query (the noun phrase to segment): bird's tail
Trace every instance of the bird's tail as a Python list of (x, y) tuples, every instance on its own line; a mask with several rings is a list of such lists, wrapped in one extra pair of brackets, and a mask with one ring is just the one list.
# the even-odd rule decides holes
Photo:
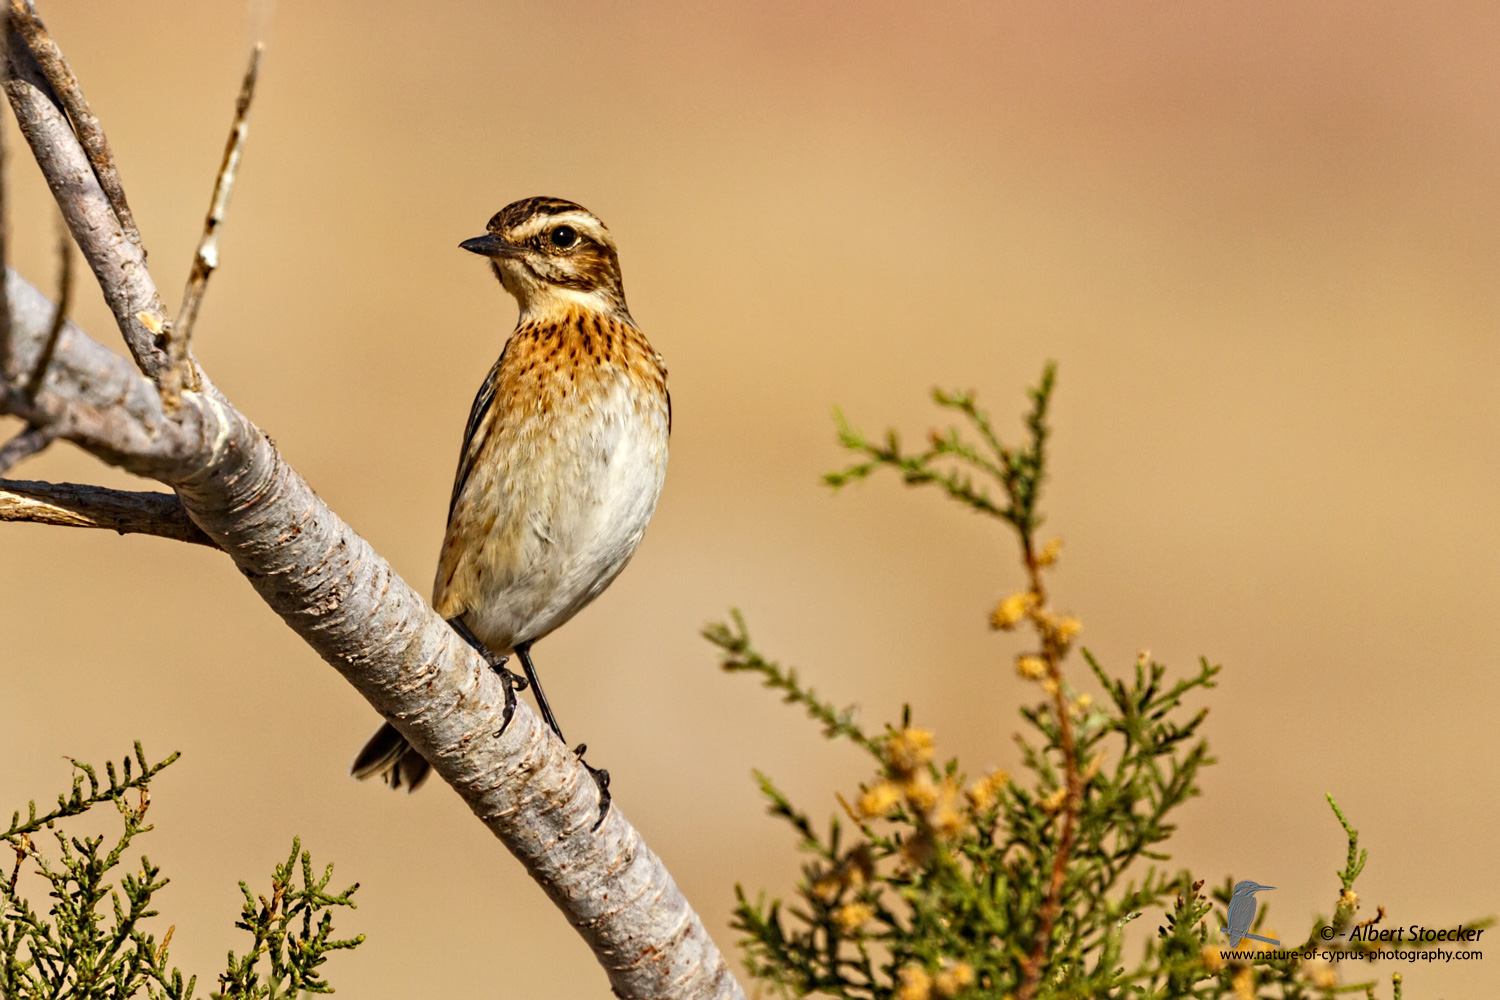
[(378, 774), (395, 790), (404, 786), (414, 792), (429, 775), (430, 765), (393, 726), (386, 722), (370, 739), (358, 755), (351, 768), (351, 774), (362, 781)]

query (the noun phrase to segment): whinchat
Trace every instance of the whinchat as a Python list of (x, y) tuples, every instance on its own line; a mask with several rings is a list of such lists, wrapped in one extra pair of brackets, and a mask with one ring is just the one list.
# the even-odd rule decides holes
[[(462, 242), (461, 248), (488, 258), (494, 275), (521, 307), (517, 324), (475, 398), (465, 431), (433, 593), (433, 607), (512, 685), (532, 687), (543, 719), (561, 741), (563, 736), (540, 685), (530, 653), (532, 645), (572, 618), (619, 575), (636, 549), (656, 506), (666, 473), (671, 416), (666, 367), (628, 312), (615, 243), (602, 221), (575, 202), (536, 196), (512, 203), (490, 218), (485, 235)], [(416, 788), (428, 774), (429, 764), (387, 723), (365, 745), (352, 767), (355, 777), (384, 776), (392, 787)], [(511, 653), (518, 655), (526, 674), (524, 683), (504, 669)], [(589, 768), (601, 785), (602, 806), (607, 806), (607, 772)]]

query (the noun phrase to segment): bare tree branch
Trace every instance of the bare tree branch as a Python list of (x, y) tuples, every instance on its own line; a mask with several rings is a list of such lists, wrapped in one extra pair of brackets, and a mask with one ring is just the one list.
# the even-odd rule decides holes
[[(253, 97), (264, 45), (256, 43), (244, 77), (236, 106), (234, 119), (204, 224), (204, 230), (196, 251), (189, 279), (171, 336), (171, 353), (176, 364), (180, 357), (185, 358), (191, 335), (209, 278), (218, 265), (218, 230), (224, 219), (248, 128), (248, 115)], [(185, 383), (184, 388), (196, 387)]]
[(128, 492), (77, 484), (0, 480), (0, 521), (30, 522), (51, 525), (107, 529), (122, 533), (141, 533), (218, 548), (190, 519), (175, 494), (154, 492)]
[[(0, 387), (0, 410), (37, 424), (49, 423), (53, 411), (82, 408), (117, 414), (115, 418), (124, 425), (137, 427), (149, 436), (158, 425), (163, 436), (163, 447), (173, 431), (164, 417), (162, 405), (154, 386), (140, 375), (129, 361), (88, 337), (73, 322), (64, 320), (38, 392), (33, 396), (14, 383)], [(46, 296), (12, 270), (7, 273), (7, 293), (11, 306), (13, 365), (21, 372), (34, 372), (50, 339), (57, 309)]]
[(60, 49), (47, 32), (31, 0), (11, 0), (9, 5), (12, 20), (72, 123), (84, 151), (124, 235), (144, 254), (143, 243), (129, 207), (105, 134)]
[(129, 236), (65, 112), (52, 101), (50, 84), (43, 76), (18, 27), (26, 23), (34, 33), (42, 31), (39, 21), (28, 21), (23, 0), (12, 0), (9, 57), (11, 72), (4, 85), (17, 121), (79, 248), (90, 265), (133, 357), (143, 372), (156, 381), (171, 363), (155, 335), (166, 323), (166, 310), (146, 267), (144, 251)]
[[(122, 234), (107, 196), (68, 123), (51, 101), (19, 36), (12, 32), (11, 62), (17, 74), (5, 86), (21, 127), (143, 373), (69, 323), (51, 339), (53, 310), (39, 291), (10, 275), (13, 365), (35, 364), (51, 340), (54, 354), (34, 399), (11, 383), (0, 392), (0, 412), (16, 415), (86, 448), (106, 461), (171, 486), (188, 517), (211, 543), (225, 550), (263, 600), (400, 731), (522, 864), (585, 939), (621, 998), (744, 998), (727, 964), (664, 866), (616, 805), (595, 830), (600, 794), (585, 768), (522, 701), (506, 725), (507, 696), (499, 677), (366, 542), (321, 501), (264, 434), (202, 375), (203, 391), (183, 390), (178, 407), (168, 411), (155, 385), (171, 362), (151, 331), (165, 328), (165, 316), (139, 247)], [(120, 496), (90, 492), (93, 509), (59, 494), (57, 485), (5, 483), (6, 496), (104, 520), (99, 506)], [(152, 534), (174, 516), (166, 498), (149, 494), (152, 515), (137, 522)]]

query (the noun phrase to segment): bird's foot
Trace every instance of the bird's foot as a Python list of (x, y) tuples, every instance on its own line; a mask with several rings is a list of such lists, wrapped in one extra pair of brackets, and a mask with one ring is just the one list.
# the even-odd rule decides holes
[(506, 667), (509, 657), (496, 653), (490, 649), (477, 637), (460, 616), (447, 619), (448, 624), (464, 641), (480, 654), (485, 663), (500, 676), (505, 693), (505, 704), (500, 728), (494, 733), (496, 737), (500, 736), (508, 726), (513, 716), (517, 699), (515, 693), (528, 687), (526, 679), (510, 671)]
[(610, 775), (607, 769), (591, 767), (584, 759), (587, 748), (586, 744), (580, 744), (573, 750), (579, 761), (586, 769), (596, 784), (599, 791), (600, 799), (598, 818), (592, 827), (590, 832), (597, 831), (604, 821), (610, 807), (612, 799), (609, 789), (610, 783)]
[(517, 701), (517, 691), (526, 689), (526, 679), (507, 669), (505, 665), (509, 658), (492, 653), (485, 648), (481, 652), (488, 666), (499, 675), (505, 694), (505, 703), (500, 727), (493, 735), (498, 738), (507, 728), (513, 717)]

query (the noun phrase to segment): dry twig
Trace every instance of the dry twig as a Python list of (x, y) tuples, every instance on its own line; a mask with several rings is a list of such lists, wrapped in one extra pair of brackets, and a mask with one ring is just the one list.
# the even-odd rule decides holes
[(215, 542), (193, 523), (177, 497), (171, 493), (121, 491), (79, 484), (0, 480), (0, 521), (28, 522), (60, 526), (106, 529), (122, 534), (139, 533), (218, 548)]
[[(17, 463), (43, 450), (56, 439), (56, 431), (50, 427), (30, 424), (0, 448), (0, 477)], [(0, 520), (8, 519), (0, 512)]]
[[(34, 365), (24, 390), (28, 398), (35, 399), (44, 383), (57, 347), (57, 343), (66, 324), (72, 293), (72, 244), (70, 235), (65, 226), (59, 226), (58, 247), (58, 291), (52, 323), (40, 357)], [(4, 466), (0, 466), (0, 475), (5, 471)]]
[(218, 231), (225, 217), (248, 128), (248, 115), (253, 98), (264, 46), (257, 42), (242, 81), (234, 118), (214, 187), (213, 193), (178, 315), (169, 332), (168, 352), (174, 362), (169, 375), (163, 383), (163, 390), (170, 398), (185, 388), (196, 389), (192, 368), (187, 362), (192, 331), (211, 275), (219, 264)]
[[(34, 401), (42, 386), (56, 350), (57, 343), (66, 324), (72, 285), (72, 243), (65, 226), (59, 226), (58, 252), (59, 256), (59, 288), (50, 328), (38, 360), (34, 364), (23, 391), (27, 399)], [(57, 438), (55, 427), (33, 423), (0, 448), (0, 478), (19, 462), (44, 450)], [(0, 282), (0, 289), (4, 289), (8, 282)], [(5, 340), (10, 341), (7, 327)]]

